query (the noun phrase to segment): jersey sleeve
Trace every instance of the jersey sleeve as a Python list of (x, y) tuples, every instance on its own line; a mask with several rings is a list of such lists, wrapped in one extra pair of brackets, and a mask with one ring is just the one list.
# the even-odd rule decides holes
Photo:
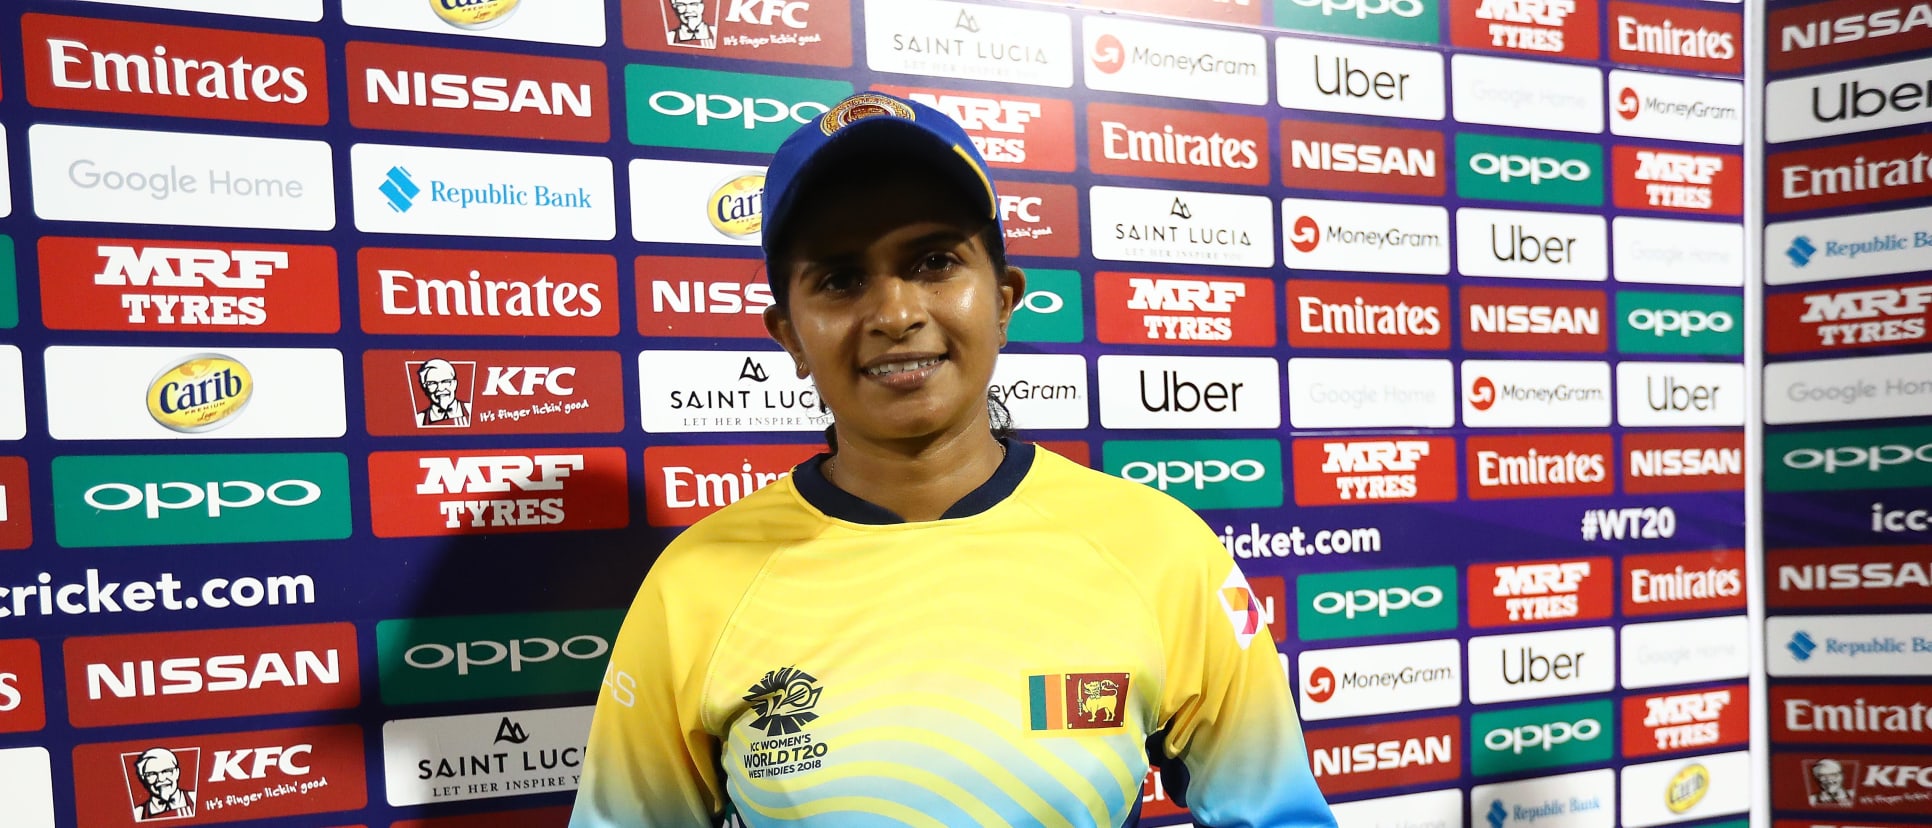
[(690, 828), (717, 824), (725, 805), (718, 773), (716, 742), (703, 725), (701, 699), (703, 676), (715, 637), (684, 629), (687, 619), (673, 613), (684, 608), (667, 606), (666, 579), (658, 567), (646, 578), (617, 636), (597, 703), (569, 828)]
[(1167, 619), (1168, 676), (1163, 705), (1171, 714), (1164, 727), (1165, 736), (1149, 746), (1171, 791), (1177, 787), (1196, 824), (1213, 828), (1310, 828), (1335, 825), (1334, 818), (1312, 775), (1299, 723), (1281, 663), (1256, 599), (1237, 565), (1204, 526), (1198, 532), (1203, 543), (1197, 577), (1173, 580), (1172, 587), (1183, 592), (1166, 596), (1175, 616)]

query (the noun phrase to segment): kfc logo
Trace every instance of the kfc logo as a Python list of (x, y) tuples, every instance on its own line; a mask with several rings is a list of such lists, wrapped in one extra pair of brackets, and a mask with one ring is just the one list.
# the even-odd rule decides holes
[(1071, 172), (1076, 167), (1073, 142), (1074, 108), (1069, 101), (977, 92), (973, 93), (875, 84), (872, 89), (922, 103), (951, 117), (967, 132), (977, 150), (990, 167), (1063, 172)]
[(1066, 185), (1003, 181), (997, 184), (1000, 212), (1006, 240), (1007, 255), (1014, 256), (1073, 257), (1080, 254), (1080, 217), (1077, 192), (1072, 186)]
[(612, 433), (623, 429), (622, 361), (615, 352), (571, 352), (369, 351), (364, 354), (364, 377), (369, 433), (378, 436), (410, 436), (446, 431), (474, 434)]
[(359, 809), (368, 803), (361, 731), (356, 725), (342, 725), (282, 730), (179, 737), (81, 746), (74, 750), (78, 825), (109, 827), (147, 824), (188, 825), (276, 818)]
[(629, 525), (624, 451), (616, 447), (516, 451), (477, 450), (450, 452), (376, 452), (369, 457), (373, 531), (380, 537), (437, 536), (616, 528)]
[(664, 53), (839, 67), (852, 65), (850, 3), (821, 0), (622, 0), (623, 36), (628, 48)]

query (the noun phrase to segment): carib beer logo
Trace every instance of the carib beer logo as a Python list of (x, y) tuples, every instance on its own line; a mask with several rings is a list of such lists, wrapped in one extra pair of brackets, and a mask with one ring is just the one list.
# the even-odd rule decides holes
[(712, 227), (722, 234), (735, 240), (749, 239), (762, 231), (762, 201), (765, 179), (762, 172), (738, 176), (724, 183), (714, 190), (709, 199), (709, 221)]
[(472, 31), (492, 28), (505, 22), (519, 7), (521, 0), (431, 0), (430, 5), (434, 13), (445, 22), (457, 28)]
[(207, 353), (194, 355), (159, 373), (151, 383), (146, 395), (148, 411), (156, 422), (166, 428), (181, 433), (199, 433), (219, 428), (245, 409), (254, 392), (254, 381), (248, 369), (238, 361), (222, 354)]

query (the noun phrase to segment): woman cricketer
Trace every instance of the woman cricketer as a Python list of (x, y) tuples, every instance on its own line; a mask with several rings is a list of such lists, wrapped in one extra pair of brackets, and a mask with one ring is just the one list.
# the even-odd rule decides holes
[(1203, 826), (1333, 826), (1334, 820), (1312, 777), (1281, 663), (1243, 576), (1209, 527), (1177, 500), (1007, 437), (988, 387), (1025, 279), (1004, 257), (997, 197), (983, 161), (959, 126), (934, 109), (879, 93), (859, 93), (796, 132), (776, 152), (764, 185), (763, 247), (774, 299), (765, 324), (833, 415), (829, 452), (689, 528), (665, 550), (642, 585), (615, 644), (592, 728), (571, 828), (683, 828), (687, 826), (1134, 826), (1150, 761), (1163, 769), (1164, 789)]

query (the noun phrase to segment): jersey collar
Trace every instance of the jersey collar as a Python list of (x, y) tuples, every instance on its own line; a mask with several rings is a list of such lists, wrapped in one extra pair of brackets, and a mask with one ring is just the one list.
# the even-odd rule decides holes
[[(862, 499), (834, 485), (822, 472), (822, 465), (831, 455), (822, 453), (799, 465), (792, 474), (793, 485), (807, 503), (832, 518), (865, 525), (892, 525), (908, 523), (904, 518), (886, 508)], [(944, 520), (968, 517), (985, 512), (1004, 500), (1016, 489), (1031, 467), (1036, 449), (1031, 443), (999, 438), (1006, 451), (1004, 459), (988, 480), (953, 504), (939, 519)]]

